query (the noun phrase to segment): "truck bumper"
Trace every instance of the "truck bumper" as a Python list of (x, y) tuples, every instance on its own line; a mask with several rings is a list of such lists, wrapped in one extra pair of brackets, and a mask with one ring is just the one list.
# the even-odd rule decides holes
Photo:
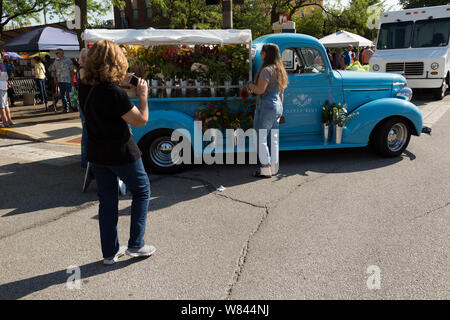
[(410, 79), (406, 78), (408, 87), (413, 89), (424, 88), (440, 88), (442, 85), (444, 80), (443, 78), (431, 79), (425, 79), (427, 78), (419, 79)]

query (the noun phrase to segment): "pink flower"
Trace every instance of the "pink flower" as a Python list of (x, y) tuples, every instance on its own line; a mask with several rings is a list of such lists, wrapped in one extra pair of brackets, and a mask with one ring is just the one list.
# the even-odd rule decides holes
[(212, 117), (210, 117), (204, 121), (206, 122), (204, 123), (207, 123), (211, 121), (212, 119)]
[(219, 115), (222, 113), (218, 112), (216, 114), (217, 116), (221, 116)]

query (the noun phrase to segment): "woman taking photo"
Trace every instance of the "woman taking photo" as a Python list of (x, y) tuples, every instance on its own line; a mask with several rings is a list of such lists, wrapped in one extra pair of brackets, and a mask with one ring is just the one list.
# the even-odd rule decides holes
[[(134, 257), (150, 256), (156, 249), (152, 246), (144, 245), (144, 236), (150, 196), (150, 183), (142, 162), (140, 151), (131, 134), (128, 124), (135, 126), (144, 126), (148, 120), (148, 108), (147, 104), (148, 90), (146, 81), (139, 79), (137, 89), (139, 100), (139, 106), (135, 107), (128, 98), (127, 93), (118, 85), (131, 76), (126, 74), (128, 67), (127, 60), (119, 46), (112, 42), (103, 40), (95, 43), (89, 50), (83, 68), (84, 72), (79, 89), (79, 101), (84, 115), (87, 132), (87, 159), (90, 163), (97, 183), (99, 202), (99, 220), (101, 244), (104, 261), (107, 265), (114, 264), (124, 253)], [(130, 236), (126, 253), (119, 245), (117, 229), (118, 215), (118, 177), (125, 183), (132, 194), (131, 219)]]
[(284, 90), (287, 86), (288, 81), (287, 74), (284, 68), (278, 46), (274, 44), (265, 44), (262, 48), (261, 53), (262, 65), (255, 78), (255, 84), (249, 84), (250, 92), (258, 95), (254, 118), (254, 129), (257, 130), (258, 140), (258, 158), (261, 165), (260, 169), (252, 174), (252, 176), (269, 178), (278, 172), (279, 156), (279, 135), (278, 130), (279, 126), (279, 122), (283, 112), (283, 106)]

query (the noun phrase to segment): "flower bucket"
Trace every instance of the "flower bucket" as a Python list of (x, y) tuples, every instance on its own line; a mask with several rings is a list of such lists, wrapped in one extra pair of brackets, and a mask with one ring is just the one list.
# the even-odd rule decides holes
[[(172, 88), (167, 88), (165, 89), (166, 91), (166, 95), (168, 98), (171, 97), (172, 92)], [(169, 87), (173, 86), (173, 79), (169, 79), (171, 80), (166, 80), (165, 84)]]
[[(195, 80), (195, 86), (202, 86), (202, 81), (200, 80)], [(201, 95), (201, 91), (202, 89), (200, 88), (198, 88), (196, 89), (198, 97), (201, 97), (202, 93)]]
[(330, 125), (325, 123), (323, 123), (323, 133), (324, 143), (328, 143), (330, 135), (329, 133), (330, 131)]
[[(188, 80), (181, 80), (181, 85), (182, 87), (186, 87), (188, 84)], [(182, 94), (182, 97), (186, 97), (187, 90), (186, 88), (182, 88), (181, 90)]]
[(244, 89), (244, 80), (239, 80), (238, 82), (239, 88), (237, 90), (237, 96), (239, 96), (242, 89)]
[(210, 79), (210, 83), (211, 89), (210, 87), (211, 97), (216, 97), (216, 88), (212, 88), (216, 86), (216, 82), (215, 81), (211, 81)]
[(154, 88), (152, 90), (152, 96), (153, 98), (157, 98), (158, 94), (158, 89), (156, 87), (158, 86), (158, 79), (152, 79), (151, 82), (151, 86), (156, 88)]
[[(227, 86), (231, 86), (232, 81), (230, 80), (226, 80), (228, 81), (224, 81), (224, 85)], [(225, 94), (228, 96), (230, 92), (230, 88), (225, 88)]]
[(341, 126), (335, 125), (335, 143), (337, 144), (341, 144), (342, 139), (342, 135), (343, 127)]

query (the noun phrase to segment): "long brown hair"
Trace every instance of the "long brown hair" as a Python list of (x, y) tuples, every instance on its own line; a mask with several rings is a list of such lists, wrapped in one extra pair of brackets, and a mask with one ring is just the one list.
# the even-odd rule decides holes
[(84, 66), (84, 82), (94, 86), (103, 82), (108, 83), (113, 83), (118, 84), (125, 78), (128, 67), (128, 62), (121, 49), (117, 44), (107, 40), (100, 40), (95, 43), (88, 51), (86, 60)]
[(275, 73), (277, 78), (278, 88), (280, 91), (286, 88), (288, 84), (288, 77), (285, 69), (283, 65), (279, 48), (276, 44), (269, 43), (264, 45), (260, 51), (265, 53), (265, 57), (263, 62), (256, 76), (255, 83), (256, 84), (259, 78), (261, 72), (263, 68), (268, 67), (266, 66), (274, 65)]

